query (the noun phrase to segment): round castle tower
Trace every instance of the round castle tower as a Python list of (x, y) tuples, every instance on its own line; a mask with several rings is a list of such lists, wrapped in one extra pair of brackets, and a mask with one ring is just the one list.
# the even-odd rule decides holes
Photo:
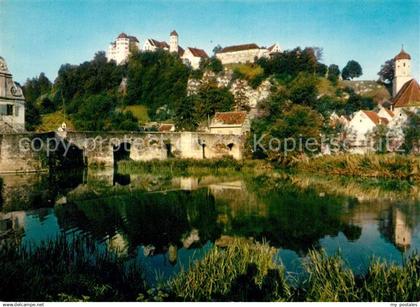
[(178, 34), (174, 29), (170, 34), (169, 50), (171, 53), (174, 52), (178, 53)]
[(393, 81), (393, 97), (395, 97), (404, 84), (412, 79), (411, 72), (411, 58), (409, 54), (405, 52), (402, 48), (399, 54), (394, 57), (395, 67), (395, 73)]

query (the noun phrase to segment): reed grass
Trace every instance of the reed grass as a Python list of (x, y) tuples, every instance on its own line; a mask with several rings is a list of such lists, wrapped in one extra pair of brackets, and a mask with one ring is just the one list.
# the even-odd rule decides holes
[(119, 161), (117, 168), (119, 173), (124, 174), (145, 173), (160, 174), (183, 175), (200, 175), (207, 174), (210, 172), (217, 174), (227, 174), (235, 172), (248, 172), (261, 171), (272, 168), (266, 161), (246, 160), (237, 160), (227, 157), (222, 159), (204, 159), (200, 160), (190, 159), (172, 159), (162, 160), (140, 161)]
[(416, 253), (407, 259), (402, 266), (373, 259), (366, 274), (358, 276), (351, 271), (339, 254), (328, 256), (324, 251), (310, 250), (304, 261), (304, 272), (299, 280), (286, 279), (284, 267), (274, 262), (273, 258), (277, 251), (266, 243), (257, 243), (244, 239), (235, 238), (224, 248), (214, 246), (203, 259), (196, 262), (160, 287), (150, 288), (143, 281), (141, 267), (134, 265), (127, 259), (122, 259), (102, 248), (89, 238), (77, 236), (71, 239), (61, 234), (57, 239), (43, 242), (38, 246), (27, 247), (10, 244), (3, 244), (0, 250), (1, 271), (0, 297), (1, 301), (135, 301), (235, 301), (331, 301), (350, 302), (379, 301), (416, 302), (420, 300), (420, 256)]
[(420, 258), (419, 254), (413, 254), (402, 266), (373, 259), (365, 275), (355, 275), (351, 269), (347, 267), (340, 253), (329, 257), (324, 250), (310, 250), (304, 263), (305, 272), (299, 281), (286, 279), (283, 267), (274, 263), (272, 259), (274, 251), (266, 244), (258, 244), (254, 246), (246, 241), (237, 240), (225, 250), (216, 247), (202, 260), (197, 262), (187, 271), (182, 273), (169, 283), (170, 287), (171, 297), (185, 301), (308, 301), (334, 302), (407, 301), (417, 302), (420, 298)]
[(410, 155), (384, 154), (385, 155), (373, 154), (360, 155), (354, 154), (343, 154), (339, 155), (333, 155), (316, 157), (306, 160), (301, 160), (295, 165), (295, 169), (306, 172), (360, 177), (364, 178), (371, 177), (378, 177), (400, 179), (407, 179), (420, 180), (420, 156)]
[(0, 251), (0, 261), (1, 265), (0, 276), (2, 282), (0, 286), (0, 300), (5, 301), (124, 301), (135, 300), (138, 293), (144, 289), (144, 284), (140, 268), (135, 265), (128, 265), (121, 259), (106, 250), (100, 250), (92, 239), (85, 237), (78, 236), (70, 239), (61, 234), (57, 239), (45, 241), (38, 246), (26, 246), (7, 243), (2, 245)]
[[(284, 275), (281, 268), (272, 261), (276, 250), (267, 244), (254, 244), (242, 239), (236, 239), (225, 249), (215, 247), (209, 252), (203, 260), (197, 262), (189, 268), (189, 270), (181, 273), (169, 283), (171, 291), (179, 299), (186, 301), (220, 301), (233, 300), (240, 301), (263, 300), (267, 294), (276, 296), (275, 299), (280, 300), (284, 297), (289, 297), (289, 288), (285, 282)], [(269, 289), (273, 291), (265, 291), (263, 291)]]

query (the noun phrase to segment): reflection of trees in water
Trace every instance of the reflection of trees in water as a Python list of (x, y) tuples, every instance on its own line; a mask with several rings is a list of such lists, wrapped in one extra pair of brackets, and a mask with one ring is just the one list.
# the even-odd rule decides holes
[(76, 227), (91, 234), (98, 239), (102, 239), (108, 236), (112, 237), (117, 232), (123, 235), (128, 242), (129, 247), (132, 251), (139, 245), (152, 245), (157, 253), (166, 251), (170, 245), (181, 247), (182, 241), (194, 229), (198, 229), (199, 244), (218, 238), (221, 232), (217, 222), (217, 214), (215, 209), (213, 197), (204, 190), (198, 190), (193, 192), (185, 191), (169, 192), (165, 194), (150, 194), (138, 193), (104, 199), (76, 202), (56, 207), (56, 214), (60, 226), (64, 229), (70, 229)]
[(297, 188), (289, 183), (285, 182), (281, 184), (277, 182), (275, 188), (265, 190), (259, 196), (260, 201), (266, 204), (268, 212), (266, 216), (237, 215), (231, 222), (231, 233), (234, 234), (268, 240), (272, 246), (286, 248), (294, 250), (298, 252), (305, 253), (308, 249), (319, 245), (319, 240), (327, 235), (335, 236), (341, 231), (352, 240), (357, 239), (361, 233), (360, 227), (346, 223), (342, 219), (344, 198), (338, 197), (325, 196), (321, 197), (316, 191), (309, 189), (303, 190)]
[(47, 174), (32, 174), (10, 175), (4, 175), (1, 179), (1, 200), (2, 198), (1, 207), (2, 212), (18, 211), (23, 210), (28, 210), (51, 207), (55, 204), (55, 201), (59, 195), (63, 195), (68, 191), (73, 189), (81, 183), (83, 178), (83, 171), (73, 171), (64, 173), (60, 172)]

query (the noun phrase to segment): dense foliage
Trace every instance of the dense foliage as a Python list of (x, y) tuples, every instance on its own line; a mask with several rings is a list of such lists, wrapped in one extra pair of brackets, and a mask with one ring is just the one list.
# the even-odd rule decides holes
[(171, 118), (175, 108), (186, 95), (187, 83), (189, 75), (190, 69), (182, 63), (178, 56), (164, 51), (157, 51), (155, 52), (148, 52), (136, 53), (132, 55), (128, 63), (128, 68), (127, 75), (128, 79), (127, 88), (127, 95), (126, 99), (128, 104), (142, 104), (148, 107), (152, 118), (164, 119)]
[(195, 130), (202, 122), (207, 120), (217, 112), (230, 111), (234, 104), (234, 98), (227, 88), (219, 88), (216, 84), (209, 82), (211, 83), (204, 83), (199, 89), (197, 93), (189, 96), (185, 96), (184, 98), (177, 102), (174, 119), (179, 130)]

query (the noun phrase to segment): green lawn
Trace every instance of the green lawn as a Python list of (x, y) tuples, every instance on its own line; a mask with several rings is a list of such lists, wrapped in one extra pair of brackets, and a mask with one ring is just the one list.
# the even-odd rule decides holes
[(55, 111), (57, 112), (42, 115), (41, 117), (42, 123), (37, 127), (36, 131), (38, 132), (42, 132), (55, 131), (60, 127), (61, 127), (62, 123), (65, 122), (68, 130), (75, 130), (73, 123), (71, 121), (68, 116), (65, 119), (62, 111)]
[(125, 113), (126, 112), (130, 111), (134, 116), (140, 123), (145, 123), (149, 121), (150, 121), (149, 115), (148, 114), (148, 110), (146, 106), (142, 105), (131, 105), (124, 108)]

